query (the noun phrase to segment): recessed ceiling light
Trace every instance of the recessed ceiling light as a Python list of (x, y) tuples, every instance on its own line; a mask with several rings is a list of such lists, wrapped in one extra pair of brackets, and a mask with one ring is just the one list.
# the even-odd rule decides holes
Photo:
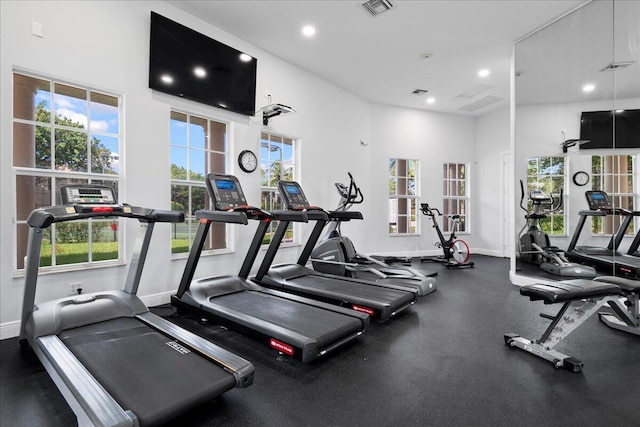
[(316, 29), (312, 26), (308, 25), (303, 27), (302, 32), (305, 36), (310, 37), (311, 37), (316, 34)]
[(483, 77), (487, 77), (490, 73), (491, 72), (487, 69), (482, 69), (478, 72), (478, 76)]
[(621, 113), (625, 111), (626, 110), (620, 109), (616, 110), (615, 109), (615, 113)]
[(195, 67), (193, 71), (194, 73), (197, 77), (202, 78), (206, 77), (207, 74), (205, 69), (202, 67), (199, 66)]
[(251, 61), (252, 57), (249, 55), (245, 53), (242, 53), (240, 56), (240, 60), (244, 62), (248, 62)]
[(435, 99), (434, 97), (430, 97), (426, 99), (426, 103), (430, 104), (434, 104), (435, 103)]
[(595, 89), (595, 85), (593, 84), (587, 84), (583, 86), (582, 90), (587, 93), (591, 92)]
[(166, 75), (162, 75), (160, 78), (163, 83), (169, 84), (173, 83), (173, 79), (170, 75), (164, 74)]

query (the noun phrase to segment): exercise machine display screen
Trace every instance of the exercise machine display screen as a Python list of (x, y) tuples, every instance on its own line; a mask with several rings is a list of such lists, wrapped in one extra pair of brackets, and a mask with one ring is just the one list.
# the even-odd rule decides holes
[(300, 186), (297, 182), (289, 181), (290, 182), (280, 181), (278, 187), (283, 198), (286, 204), (288, 209), (293, 210), (299, 210), (306, 209), (310, 207), (309, 203)]
[(117, 204), (117, 199), (113, 188), (107, 186), (93, 185), (85, 185), (81, 186), (75, 185), (68, 185), (60, 187), (60, 192), (63, 205), (70, 205), (80, 204), (87, 205), (113, 205)]
[(246, 206), (247, 204), (239, 182), (236, 177), (229, 175), (214, 175), (209, 178), (209, 183), (208, 187), (214, 202), (215, 208), (219, 210), (227, 210), (242, 206)]
[(585, 194), (590, 210), (606, 210), (612, 208), (612, 204), (609, 197), (607, 193), (600, 191), (586, 191)]

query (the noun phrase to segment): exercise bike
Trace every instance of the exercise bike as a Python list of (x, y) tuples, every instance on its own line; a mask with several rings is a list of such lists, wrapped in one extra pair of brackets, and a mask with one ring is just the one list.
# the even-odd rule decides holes
[(425, 262), (430, 261), (442, 263), (448, 268), (459, 268), (474, 267), (474, 262), (469, 262), (470, 254), (470, 250), (468, 245), (464, 240), (458, 239), (455, 233), (459, 223), (459, 215), (451, 215), (447, 217), (451, 220), (451, 233), (448, 239), (446, 239), (440, 229), (436, 216), (444, 216), (437, 208), (432, 208), (426, 203), (421, 203), (421, 212), (426, 216), (430, 217), (440, 241), (435, 245), (443, 250), (443, 256), (431, 257), (433, 256), (427, 256), (420, 258), (421, 262)]
[[(323, 237), (310, 254), (313, 268), (317, 271), (329, 274), (372, 280), (392, 284), (417, 291), (420, 296), (426, 295), (436, 290), (436, 280), (432, 276), (438, 273), (426, 275), (408, 266), (395, 264), (390, 265), (370, 256), (357, 252), (351, 240), (342, 234), (340, 229), (342, 221), (349, 220), (344, 213), (354, 205), (363, 203), (364, 198), (352, 175), (348, 173), (350, 180), (349, 186), (339, 183), (335, 183), (336, 188), (341, 197), (337, 209), (331, 212), (329, 224)], [(362, 219), (360, 212), (349, 212), (359, 216), (351, 215), (354, 219)]]
[(532, 204), (532, 212), (523, 205), (525, 194), (523, 181), (520, 179), (521, 193), (520, 207), (525, 213), (526, 222), (518, 235), (518, 250), (519, 258), (523, 261), (539, 265), (542, 270), (558, 276), (592, 278), (596, 276), (596, 272), (593, 267), (569, 262), (562, 249), (551, 245), (549, 237), (540, 227), (540, 220), (547, 218), (548, 214), (559, 211), (563, 204), (563, 192), (561, 188), (557, 203), (552, 195), (548, 195), (541, 190), (531, 190), (528, 196)]

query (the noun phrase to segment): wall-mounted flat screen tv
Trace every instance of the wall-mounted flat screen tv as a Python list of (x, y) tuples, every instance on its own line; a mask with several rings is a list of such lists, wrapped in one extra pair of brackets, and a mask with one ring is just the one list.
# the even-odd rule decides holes
[(151, 11), (150, 53), (149, 70), (149, 87), (155, 90), (246, 115), (254, 115), (256, 86), (257, 59)]
[(581, 116), (580, 139), (591, 141), (581, 145), (579, 149), (603, 149), (618, 148), (622, 149), (629, 148), (640, 148), (640, 110), (636, 109), (632, 110), (598, 111), (583, 112)]

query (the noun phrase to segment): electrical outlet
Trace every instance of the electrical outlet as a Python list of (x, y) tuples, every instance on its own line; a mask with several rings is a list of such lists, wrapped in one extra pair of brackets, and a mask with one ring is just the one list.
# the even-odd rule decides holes
[(69, 286), (69, 295), (77, 295), (81, 293), (82, 289), (82, 283), (80, 282), (76, 282), (74, 283), (70, 283)]

